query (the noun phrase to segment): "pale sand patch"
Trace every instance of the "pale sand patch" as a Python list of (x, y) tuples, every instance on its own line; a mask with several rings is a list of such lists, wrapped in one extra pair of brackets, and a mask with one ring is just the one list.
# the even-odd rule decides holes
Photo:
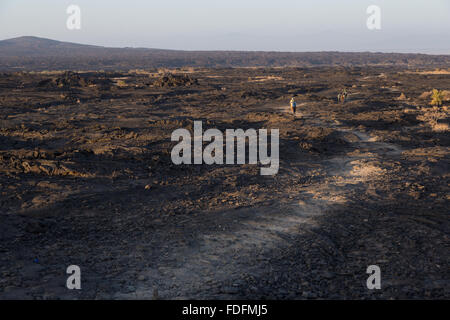
[(248, 82), (261, 82), (273, 80), (275, 81), (279, 81), (284, 80), (284, 78), (277, 76), (257, 76), (253, 78), (249, 78)]
[(375, 177), (381, 175), (385, 173), (385, 170), (380, 168), (376, 166), (375, 165), (362, 163), (358, 160), (351, 162), (352, 166), (353, 165), (352, 171), (351, 169), (350, 174), (354, 176), (367, 177)]

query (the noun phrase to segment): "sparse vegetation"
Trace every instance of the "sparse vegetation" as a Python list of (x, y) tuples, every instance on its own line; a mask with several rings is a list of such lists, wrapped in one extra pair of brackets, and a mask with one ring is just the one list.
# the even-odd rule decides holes
[(402, 92), (398, 98), (397, 96), (397, 100), (401, 101), (406, 100), (407, 100), (407, 98), (403, 92)]
[(421, 108), (421, 112), (422, 112), (418, 117), (417, 115), (417, 120), (419, 120), (425, 122), (432, 130), (437, 132), (448, 131), (449, 128), (447, 123), (443, 123), (438, 121), (448, 118), (448, 112), (447, 108), (445, 108), (441, 109), (436, 106), (435, 107), (429, 108)]
[(118, 81), (117, 79), (115, 84), (119, 87), (126, 87), (127, 85), (125, 81), (124, 80), (120, 80), (120, 78)]
[(443, 103), (444, 97), (443, 91), (441, 90), (433, 89), (431, 97), (432, 98), (431, 105), (439, 107), (441, 107)]

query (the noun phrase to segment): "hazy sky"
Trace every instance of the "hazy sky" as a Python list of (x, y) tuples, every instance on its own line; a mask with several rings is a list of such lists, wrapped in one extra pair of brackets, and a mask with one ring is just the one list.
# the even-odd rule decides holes
[[(82, 43), (122, 47), (127, 46), (195, 50), (251, 50), (284, 51), (366, 51), (450, 53), (450, 0), (312, 0), (308, 1), (294, 0), (153, 0), (0, 0), (0, 39), (29, 35)], [(81, 8), (81, 30), (70, 30), (66, 29), (67, 8), (72, 3)], [(378, 5), (381, 9), (381, 30), (369, 30), (366, 25), (367, 16), (366, 10), (369, 5)]]

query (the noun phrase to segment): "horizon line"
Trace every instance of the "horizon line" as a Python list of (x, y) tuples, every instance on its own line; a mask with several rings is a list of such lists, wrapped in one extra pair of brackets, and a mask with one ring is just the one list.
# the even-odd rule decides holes
[(266, 50), (254, 50), (220, 49), (207, 50), (197, 49), (172, 49), (162, 48), (142, 47), (124, 46), (126, 47), (114, 46), (108, 46), (68, 41), (30, 35), (24, 35), (11, 38), (1, 39), (0, 38), (0, 42), (18, 39), (23, 38), (34, 38), (38, 39), (47, 40), (70, 44), (85, 46), (89, 46), (107, 49), (138, 49), (153, 50), (170, 51), (193, 52), (230, 52), (253, 53), (299, 53), (361, 53), (384, 54), (402, 54), (406, 55), (411, 54), (423, 55), (440, 56), (449, 56), (450, 52), (448, 53), (434, 53), (412, 52), (386, 51), (373, 51), (369, 50), (365, 51), (359, 51), (351, 50), (347, 51), (331, 50), (321, 50), (317, 51), (313, 50), (305, 51), (288, 51)]

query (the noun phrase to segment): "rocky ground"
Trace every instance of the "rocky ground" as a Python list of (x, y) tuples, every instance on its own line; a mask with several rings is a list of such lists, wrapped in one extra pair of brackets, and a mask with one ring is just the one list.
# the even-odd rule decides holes
[[(137, 299), (317, 299), (446, 299), (450, 297), (449, 244), (449, 96), (447, 91), (442, 107), (430, 107), (430, 91), (434, 88), (450, 90), (450, 73), (445, 70), (435, 71), (372, 67), (354, 68), (323, 67), (319, 68), (272, 68), (163, 70), (119, 72), (72, 72), (2, 73), (0, 80), (0, 299), (99, 299), (114, 298)], [(276, 176), (260, 176), (259, 165), (174, 165), (171, 160), (171, 133), (180, 127), (192, 129), (193, 120), (202, 120), (204, 128), (232, 129), (263, 128), (280, 130), (280, 169)], [(66, 289), (66, 267), (73, 264), (81, 266), (82, 290)], [(366, 267), (377, 264), (381, 270), (381, 290), (367, 290)], [(295, 94), (299, 112), (295, 117), (290, 114), (287, 104)], [(338, 104), (335, 97), (345, 87), (349, 93), (347, 103)]]

